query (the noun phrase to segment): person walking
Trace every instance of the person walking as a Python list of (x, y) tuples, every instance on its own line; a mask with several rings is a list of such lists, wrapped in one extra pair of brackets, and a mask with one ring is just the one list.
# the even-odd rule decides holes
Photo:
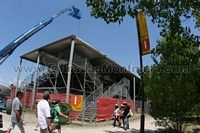
[[(38, 131), (39, 123), (37, 121), (36, 127), (35, 125), (34, 131)], [(51, 109), (51, 102), (49, 98), (48, 101), (50, 107)], [(36, 111), (36, 117), (38, 120), (37, 112), (37, 108)], [(37, 102), (36, 105), (37, 107)]]
[(118, 122), (118, 126), (119, 128), (121, 124), (120, 120), (120, 116), (119, 112), (120, 114), (118, 104), (115, 104), (115, 108), (113, 114), (114, 116), (113, 127), (117, 126), (116, 125), (116, 121)]
[(125, 105), (121, 104), (120, 109), (120, 122), (122, 119), (122, 128), (124, 128), (125, 124), (124, 118), (125, 120), (124, 115), (124, 106)]
[(129, 129), (129, 120), (131, 109), (129, 105), (128, 106), (126, 102), (123, 102), (124, 108), (124, 113), (125, 123), (124, 130), (125, 130)]
[(34, 129), (34, 131), (38, 131), (39, 123), (37, 123)]
[(13, 100), (12, 103), (11, 119), (10, 125), (8, 129), (7, 128), (7, 133), (8, 133), (12, 132), (10, 131), (14, 129), (15, 125), (17, 125), (21, 132), (21, 133), (25, 133), (25, 130), (23, 126), (23, 121), (21, 117), (22, 115), (23, 110), (22, 109), (22, 105), (20, 101), (23, 97), (23, 92), (21, 91), (17, 91), (16, 96)]
[(43, 100), (39, 101), (38, 105), (37, 103), (37, 108), (38, 122), (40, 129), (40, 133), (50, 133), (54, 130), (53, 129), (51, 122), (50, 107), (48, 100), (50, 99), (50, 93), (47, 91), (45, 91), (43, 95)]
[(56, 104), (54, 108), (55, 118), (53, 120), (53, 128), (54, 130), (57, 129), (58, 133), (61, 133), (61, 129), (60, 116), (65, 117), (67, 120), (68, 116), (63, 114), (61, 111), (60, 104), (61, 106), (61, 102), (58, 98), (56, 101)]

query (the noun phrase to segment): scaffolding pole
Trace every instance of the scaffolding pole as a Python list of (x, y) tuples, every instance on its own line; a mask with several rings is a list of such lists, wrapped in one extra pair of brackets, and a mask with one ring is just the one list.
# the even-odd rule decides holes
[(67, 85), (66, 96), (66, 103), (69, 103), (69, 99), (70, 87), (71, 78), (72, 64), (73, 59), (74, 49), (75, 41), (73, 40), (72, 39), (71, 44), (70, 55), (68, 69)]
[(84, 82), (83, 86), (84, 84), (83, 89), (83, 103), (82, 116), (82, 125), (84, 128), (84, 122), (85, 108), (86, 103), (85, 94), (85, 84), (86, 80), (87, 66), (87, 59), (86, 57), (85, 64), (85, 69), (84, 78)]
[(39, 66), (40, 58), (40, 52), (39, 50), (38, 55), (36, 67), (36, 71), (34, 79), (34, 84), (32, 92), (32, 100), (31, 109), (32, 111), (34, 106), (35, 102), (34, 104), (35, 98), (35, 94), (37, 82), (38, 72), (39, 68), (38, 70)]
[(135, 77), (133, 77), (133, 89), (134, 87), (133, 92), (133, 96), (134, 108), (134, 112), (136, 115), (136, 110), (135, 97)]
[(19, 84), (19, 80), (20, 76), (22, 69), (21, 71), (22, 67), (22, 57), (20, 60), (19, 70), (18, 68), (18, 74), (17, 78), (16, 87), (15, 96), (17, 92), (19, 87), (18, 88)]

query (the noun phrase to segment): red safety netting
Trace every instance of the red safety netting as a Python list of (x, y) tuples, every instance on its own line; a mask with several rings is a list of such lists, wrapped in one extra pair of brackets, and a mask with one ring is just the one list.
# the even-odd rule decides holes
[[(27, 108), (31, 108), (32, 100), (32, 92), (25, 92), (22, 101), (23, 106)], [(54, 101), (57, 99), (61, 100), (61, 102), (65, 102), (66, 100), (66, 94), (64, 93), (62, 94), (50, 94), (51, 100)], [(34, 108), (36, 111), (36, 101), (42, 99), (43, 99), (43, 93), (36, 93), (35, 97)], [(75, 111), (71, 111), (70, 114), (70, 118), (71, 120), (75, 120), (77, 116), (77, 114), (78, 116), (80, 112)]]
[[(99, 98), (97, 101), (97, 113), (96, 120), (99, 121), (103, 121), (113, 119), (114, 117), (113, 118), (114, 105), (120, 103), (118, 104), (123, 104), (121, 103), (126, 102), (131, 108), (132, 111), (134, 109), (133, 104), (134, 103), (130, 100), (121, 100), (113, 98)], [(29, 108), (31, 108), (32, 100), (32, 92), (25, 92), (24, 95), (23, 99), (21, 101), (24, 107)], [(66, 94), (64, 93), (62, 94), (50, 94), (52, 102), (53, 100), (59, 99), (63, 102), (67, 101), (66, 100)], [(75, 111), (71, 111), (70, 114), (70, 118), (71, 120), (75, 120), (76, 118), (80, 113), (81, 112)], [(36, 93), (35, 98), (35, 99), (34, 109), (36, 109), (36, 100), (44, 99), (43, 98), (43, 93)], [(11, 89), (11, 96), (6, 97), (9, 99), (15, 95), (15, 88)], [(71, 95), (70, 96), (71, 98)]]
[(97, 101), (97, 115), (96, 117), (97, 121), (103, 121), (107, 120), (112, 119), (114, 118), (113, 113), (115, 104), (119, 104), (117, 103), (122, 104), (124, 102), (126, 102), (131, 108), (132, 111), (134, 109), (133, 104), (134, 103), (130, 100), (120, 100), (112, 98), (99, 98)]
[[(24, 107), (30, 108), (32, 103), (32, 92), (26, 92), (25, 91), (24, 96), (22, 100), (22, 103)], [(50, 94), (51, 100), (54, 101), (57, 99), (61, 100), (61, 102), (65, 102), (66, 100), (66, 94)], [(35, 98), (35, 102), (33, 103), (35, 103), (34, 108), (35, 110), (36, 105), (36, 101), (42, 99), (43, 99), (43, 93), (36, 93)]]

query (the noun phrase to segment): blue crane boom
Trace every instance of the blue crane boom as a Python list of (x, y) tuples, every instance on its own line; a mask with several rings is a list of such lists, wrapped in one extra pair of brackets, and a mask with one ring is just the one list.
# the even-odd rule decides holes
[(77, 19), (81, 19), (80, 10), (76, 8), (74, 6), (67, 8), (63, 10), (62, 10), (56, 14), (43, 21), (42, 21), (38, 24), (33, 27), (18, 37), (11, 42), (1, 50), (0, 51), (0, 65), (12, 54), (17, 47), (33, 35), (51, 23), (53, 20), (55, 18), (66, 12), (70, 12), (67, 14)]

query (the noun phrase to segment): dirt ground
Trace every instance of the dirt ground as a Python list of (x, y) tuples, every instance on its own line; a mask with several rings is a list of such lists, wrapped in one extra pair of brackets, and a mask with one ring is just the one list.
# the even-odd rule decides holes
[[(89, 123), (75, 120), (71, 122), (61, 126), (61, 132), (64, 133), (139, 133), (140, 131), (140, 115), (135, 114), (134, 117), (130, 118), (130, 129), (126, 130), (117, 127), (113, 128), (112, 126), (113, 120), (110, 120), (102, 122), (97, 122)], [(24, 125), (26, 133), (38, 133), (41, 131), (35, 131), (34, 128), (37, 123), (37, 118), (36, 120), (35, 114), (29, 113), (24, 113), (23, 117), (25, 125)], [(151, 116), (147, 115), (145, 115), (145, 133), (154, 133), (159, 131), (157, 130), (161, 129), (159, 127), (155, 127), (154, 123), (153, 125), (154, 120)], [(10, 117), (10, 116), (3, 112), (0, 112), (0, 113), (3, 117), (3, 128), (0, 128), (0, 133), (6, 133), (7, 128), (9, 127)], [(186, 133), (200, 133), (200, 129), (198, 125), (194, 125), (188, 128), (191, 130)], [(20, 133), (20, 132), (17, 126), (16, 126), (12, 133)], [(56, 129), (55, 131), (52, 133), (56, 133)]]
[[(112, 120), (101, 122), (92, 123), (88, 123), (86, 122), (82, 123), (82, 121), (72, 121), (72, 122), (61, 126), (61, 132), (64, 133), (126, 133), (139, 133), (140, 125), (140, 115), (133, 115), (135, 116), (130, 119), (130, 129), (126, 130), (117, 127), (113, 128), (112, 125)], [(23, 117), (25, 125), (24, 125), (26, 133), (39, 133), (39, 129), (38, 131), (34, 131), (34, 128), (37, 122), (37, 120), (34, 114), (28, 113), (24, 113)], [(149, 133), (152, 133), (158, 129), (157, 127), (156, 127), (152, 124), (153, 120), (153, 118), (147, 115), (145, 118), (145, 131)], [(3, 112), (0, 112), (0, 113), (3, 117), (3, 128), (0, 128), (0, 133), (6, 133), (7, 128), (9, 127), (10, 117), (10, 116)], [(17, 126), (16, 126), (14, 130), (12, 130), (12, 133), (18, 133), (20, 132)], [(56, 133), (56, 129), (55, 131), (52, 133)]]

